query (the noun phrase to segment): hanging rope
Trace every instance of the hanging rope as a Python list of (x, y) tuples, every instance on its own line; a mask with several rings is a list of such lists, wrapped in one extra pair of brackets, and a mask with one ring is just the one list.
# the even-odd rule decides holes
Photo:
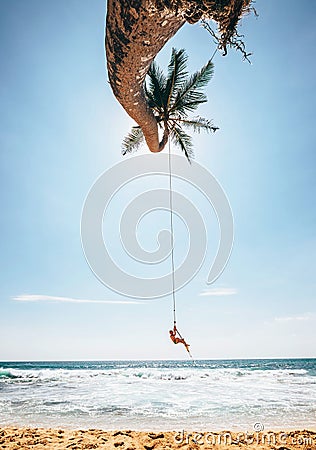
[(210, 60), (212, 63), (212, 61), (216, 54), (218, 50), (218, 46), (217, 46), (214, 52), (213, 53), (213, 54)]
[(170, 222), (171, 244), (171, 258), (172, 280), (172, 288), (173, 310), (173, 317), (174, 325), (176, 325), (176, 308), (175, 285), (175, 275), (174, 252), (174, 235), (173, 220), (173, 216), (172, 181), (172, 177), (171, 156), (171, 152), (170, 139), (169, 141), (168, 161), (169, 169), (169, 200), (170, 218)]
[[(180, 333), (176, 327), (176, 307), (175, 284), (175, 274), (174, 251), (174, 235), (173, 214), (172, 179), (171, 151), (170, 138), (168, 138), (168, 157), (169, 179), (169, 198), (170, 220), (171, 247), (171, 260), (172, 282), (172, 290), (173, 312), (173, 320), (176, 331), (180, 338), (184, 341), (184, 340)], [(218, 47), (217, 46), (211, 58), (211, 62), (218, 51)], [(193, 358), (187, 346), (186, 347), (189, 354), (193, 361)]]
[[(171, 155), (171, 150), (170, 141), (169, 139), (168, 154), (169, 176), (169, 198), (170, 218), (170, 222), (171, 244), (171, 258), (172, 280), (172, 288), (173, 310), (173, 314), (174, 326), (176, 331), (180, 338), (185, 344), (185, 341), (176, 327), (176, 307), (175, 284), (175, 275), (174, 252), (174, 238), (173, 215), (173, 210), (172, 187), (172, 178)], [(186, 349), (189, 354), (190, 358), (194, 361), (188, 346), (186, 344)]]

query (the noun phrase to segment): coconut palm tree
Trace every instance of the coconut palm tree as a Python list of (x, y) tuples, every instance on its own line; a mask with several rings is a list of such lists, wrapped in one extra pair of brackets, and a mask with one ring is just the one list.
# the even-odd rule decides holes
[[(173, 48), (168, 68), (167, 77), (154, 61), (149, 69), (144, 87), (145, 96), (148, 106), (152, 111), (159, 128), (161, 129), (162, 139), (160, 145), (163, 149), (169, 138), (176, 146), (180, 147), (189, 161), (193, 157), (192, 146), (192, 140), (189, 134), (186, 133), (185, 128), (194, 132), (206, 131), (207, 132), (215, 132), (218, 128), (214, 126), (210, 120), (201, 117), (189, 118), (189, 114), (197, 109), (199, 105), (207, 101), (206, 95), (202, 91), (211, 79), (213, 74), (213, 63), (210, 61), (200, 70), (189, 76), (187, 69), (187, 55), (184, 49), (177, 50)], [(122, 145), (122, 153), (124, 154), (137, 150), (144, 141), (144, 135), (141, 126), (134, 126), (131, 131), (125, 138)]]
[(106, 35), (105, 44), (109, 83), (115, 96), (130, 117), (142, 128), (149, 150), (153, 152), (161, 151), (163, 143), (159, 142), (158, 125), (152, 112), (146, 101), (143, 87), (145, 78), (151, 63), (162, 48), (178, 31), (186, 23), (197, 23), (201, 18), (217, 22), (220, 37), (219, 44), (219, 50), (226, 50), (226, 46), (231, 46), (233, 37), (237, 35), (237, 27), (240, 19), (251, 10), (251, 5), (254, 0), (172, 0), (107, 0)]

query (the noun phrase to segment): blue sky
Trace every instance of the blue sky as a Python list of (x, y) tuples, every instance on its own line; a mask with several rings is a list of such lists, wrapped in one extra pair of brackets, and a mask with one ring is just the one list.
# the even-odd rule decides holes
[[(80, 242), (80, 219), (83, 202), (92, 184), (101, 173), (122, 160), (120, 145), (132, 122), (115, 99), (107, 82), (104, 51), (104, 30), (105, 2), (76, 0), (48, 2), (15, 0), (0, 3), (1, 101), (0, 105), (1, 213), (0, 360), (186, 358), (183, 348), (170, 344), (168, 333), (172, 319), (171, 297), (143, 303), (114, 293), (99, 282), (86, 263)], [(191, 283), (177, 293), (179, 329), (190, 343), (194, 357), (201, 358), (283, 357), (315, 357), (316, 340), (315, 273), (315, 97), (316, 63), (313, 57), (316, 41), (316, 6), (308, 0), (298, 2), (265, 0), (256, 4), (260, 18), (249, 17), (243, 20), (241, 30), (245, 35), (247, 47), (253, 54), (251, 67), (232, 49), (225, 58), (217, 54), (215, 58), (215, 75), (207, 90), (209, 101), (199, 112), (212, 119), (221, 129), (214, 135), (194, 136), (196, 161), (207, 167), (223, 186), (233, 209), (235, 224), (235, 241), (232, 256), (222, 276), (210, 287), (205, 282), (213, 250), (208, 250), (205, 265)], [(158, 56), (159, 64), (166, 66), (172, 46), (188, 50), (190, 71), (203, 66), (215, 49), (210, 37), (199, 25), (186, 25)], [(139, 238), (149, 248), (161, 226), (168, 224), (168, 216), (160, 215), (159, 220), (149, 219), (140, 227)], [(212, 236), (216, 238), (216, 221), (201, 200), (184, 188), (201, 209)], [(176, 222), (176, 251), (178, 260), (183, 252), (184, 230)], [(136, 192), (131, 188), (113, 209), (119, 218), (121, 206)], [(147, 179), (146, 188), (159, 185), (160, 181)]]

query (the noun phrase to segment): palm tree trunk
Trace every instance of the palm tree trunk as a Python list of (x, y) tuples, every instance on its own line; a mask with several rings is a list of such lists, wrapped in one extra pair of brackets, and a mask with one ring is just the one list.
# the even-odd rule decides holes
[(164, 126), (164, 131), (162, 139), (160, 143), (159, 144), (159, 151), (163, 150), (166, 145), (168, 141), (170, 131), (169, 133), (169, 130), (168, 123), (169, 122), (165, 121)]
[(185, 23), (185, 19), (166, 9), (158, 10), (151, 1), (127, 0), (108, 0), (108, 5), (106, 25), (106, 49), (109, 80), (115, 96), (129, 115), (140, 125), (143, 131), (147, 145), (152, 152), (158, 152), (162, 150), (166, 143), (164, 138), (159, 142), (157, 122), (145, 99), (143, 85), (145, 77), (151, 62), (162, 47), (179, 29)]

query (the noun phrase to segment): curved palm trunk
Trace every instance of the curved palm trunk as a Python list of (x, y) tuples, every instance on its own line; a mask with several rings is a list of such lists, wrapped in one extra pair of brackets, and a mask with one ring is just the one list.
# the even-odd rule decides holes
[(142, 129), (149, 149), (153, 152), (158, 152), (162, 150), (168, 141), (168, 133), (166, 129), (160, 144), (159, 140), (157, 122), (145, 99), (143, 83), (150, 64), (162, 47), (181, 27), (185, 22), (196, 23), (202, 16), (214, 19), (219, 23), (219, 28), (222, 38), (221, 46), (225, 51), (227, 42), (234, 33), (239, 19), (247, 9), (252, 0), (107, 0), (106, 37), (106, 51), (109, 80), (115, 96), (129, 115), (135, 120)]
[(153, 152), (158, 152), (162, 150), (167, 141), (165, 134), (161, 142), (159, 143), (157, 122), (145, 99), (143, 87), (144, 80), (150, 64), (164, 44), (174, 35), (185, 22), (185, 19), (166, 9), (160, 11), (149, 1), (108, 0), (108, 5), (106, 27), (106, 49), (109, 80), (115, 96), (129, 115), (141, 126), (149, 149)]

